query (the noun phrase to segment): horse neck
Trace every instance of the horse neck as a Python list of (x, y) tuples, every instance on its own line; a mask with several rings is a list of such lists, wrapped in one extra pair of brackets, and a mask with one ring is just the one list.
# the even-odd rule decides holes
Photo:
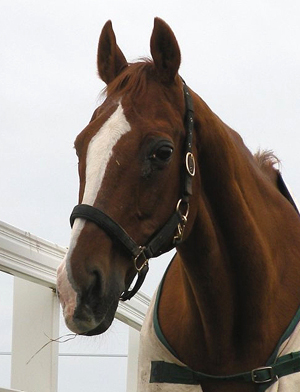
[[(182, 315), (177, 312), (176, 323), (183, 323), (180, 327), (189, 338), (191, 350), (186, 350), (177, 332), (170, 332), (171, 343), (175, 345), (180, 358), (200, 370), (229, 372), (246, 370), (252, 366), (261, 366), (268, 358), (299, 306), (300, 292), (300, 242), (299, 218), (287, 201), (281, 196), (270, 179), (259, 168), (237, 134), (231, 130), (209, 111), (205, 121), (210, 131), (198, 127), (197, 133), (200, 155), (199, 164), (200, 176), (196, 182), (194, 189), (201, 188), (201, 194), (192, 198), (191, 204), (196, 211), (192, 228), (187, 239), (178, 250), (179, 254), (169, 275), (174, 280), (178, 279), (177, 299), (181, 305)], [(196, 117), (196, 124), (203, 124), (205, 119)], [(168, 296), (168, 280), (166, 280), (165, 300)]]

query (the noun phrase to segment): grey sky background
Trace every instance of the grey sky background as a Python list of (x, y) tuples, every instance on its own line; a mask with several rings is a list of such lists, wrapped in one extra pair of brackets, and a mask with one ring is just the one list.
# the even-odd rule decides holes
[[(96, 71), (96, 51), (101, 28), (108, 19), (112, 20), (118, 43), (129, 61), (150, 55), (149, 42), (155, 15), (163, 18), (172, 28), (179, 42), (182, 56), (181, 75), (192, 89), (197, 92), (218, 116), (241, 135), (252, 152), (260, 148), (272, 149), (282, 162), (283, 175), (296, 197), (300, 199), (299, 165), (300, 119), (300, 4), (298, 0), (245, 0), (205, 0), (167, 1), (112, 0), (108, 2), (92, 0), (77, 1), (61, 0), (44, 1), (36, 0), (0, 0), (0, 160), (1, 191), (0, 196), (0, 220), (65, 247), (70, 236), (69, 215), (77, 200), (78, 187), (77, 161), (73, 147), (74, 138), (87, 124), (94, 110), (98, 106), (100, 94), (104, 84), (98, 79)], [(5, 315), (9, 313), (11, 285), (10, 279), (3, 279), (0, 300), (2, 318), (0, 322), (1, 331), (9, 331), (9, 322)], [(170, 257), (151, 261), (151, 271), (143, 290), (148, 293), (152, 293)]]
[(284, 2), (263, 0), (239, 1), (162, 1), (141, 2), (136, 0), (103, 2), (94, 0), (74, 1), (1, 0), (0, 7), (1, 87), (0, 91), (1, 139), (1, 156), (0, 175), (2, 186), (0, 197), (0, 218), (4, 221), (61, 245), (67, 245), (70, 232), (68, 218), (73, 205), (77, 202), (78, 183), (77, 174), (77, 160), (72, 146), (76, 136), (87, 124), (98, 101), (99, 95), (104, 85), (98, 78), (96, 72), (96, 51), (101, 28), (108, 18), (112, 20), (119, 45), (129, 60), (149, 55), (149, 42), (155, 15), (166, 20), (175, 32), (182, 52), (181, 74), (189, 86), (194, 89), (223, 120), (240, 133), (252, 151), (259, 147), (273, 149), (282, 161), (284, 176), (296, 194), (300, 194), (298, 177), (300, 128), (300, 44), (300, 5), (297, 0)]

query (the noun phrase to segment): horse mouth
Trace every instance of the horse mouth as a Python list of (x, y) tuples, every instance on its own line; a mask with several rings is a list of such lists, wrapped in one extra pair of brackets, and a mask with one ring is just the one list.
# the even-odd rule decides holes
[(101, 307), (99, 306), (97, 310), (83, 303), (77, 306), (74, 312), (73, 317), (69, 318), (65, 318), (66, 324), (70, 330), (79, 335), (90, 336), (99, 335), (103, 333), (109, 328), (113, 321), (118, 304), (118, 301), (112, 301), (105, 306)]
[(111, 323), (112, 322), (107, 322), (103, 321), (105, 322), (100, 323), (97, 327), (91, 330), (84, 332), (79, 335), (83, 336), (94, 336), (102, 334), (110, 327)]

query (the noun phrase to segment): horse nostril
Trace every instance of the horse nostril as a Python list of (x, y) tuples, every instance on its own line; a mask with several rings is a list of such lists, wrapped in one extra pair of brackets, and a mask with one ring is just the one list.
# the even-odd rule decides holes
[(98, 298), (100, 294), (101, 296), (102, 284), (102, 280), (100, 271), (96, 270), (95, 270), (91, 272), (92, 278), (92, 282), (89, 288), (88, 293), (88, 297), (91, 299)]

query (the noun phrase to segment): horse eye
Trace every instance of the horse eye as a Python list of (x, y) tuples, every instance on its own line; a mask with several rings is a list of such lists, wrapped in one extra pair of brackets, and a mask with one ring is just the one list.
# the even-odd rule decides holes
[(166, 162), (170, 159), (173, 152), (173, 147), (172, 147), (168, 145), (164, 145), (164, 146), (159, 147), (153, 154), (151, 158), (160, 160), (161, 161)]

